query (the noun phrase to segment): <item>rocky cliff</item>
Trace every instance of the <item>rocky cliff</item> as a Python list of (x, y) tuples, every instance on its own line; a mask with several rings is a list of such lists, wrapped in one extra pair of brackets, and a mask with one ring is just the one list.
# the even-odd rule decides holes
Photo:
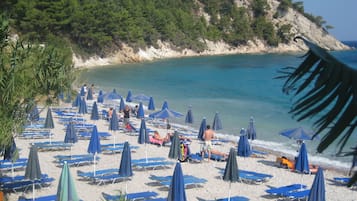
[[(211, 55), (230, 54), (255, 53), (276, 53), (293, 52), (306, 51), (307, 47), (300, 41), (296, 42), (292, 41), (287, 44), (280, 44), (276, 47), (269, 46), (261, 40), (256, 39), (247, 42), (247, 45), (241, 46), (230, 46), (222, 42), (203, 41), (207, 44), (207, 49), (202, 52), (197, 52), (187, 49), (180, 51), (175, 50), (168, 43), (161, 41), (157, 43), (159, 48), (149, 47), (135, 51), (130, 47), (124, 44), (123, 44), (121, 49), (108, 57), (102, 58), (98, 56), (94, 56), (88, 59), (82, 59), (76, 55), (73, 55), (73, 59), (75, 67), (89, 67), (116, 64), (148, 61), (158, 59), (191, 56)], [(280, 3), (276, 0), (267, 0), (270, 7), (267, 15), (276, 27), (283, 24), (290, 24), (292, 27), (290, 31), (293, 36), (302, 36), (328, 50), (346, 50), (350, 48), (345, 45), (331, 35), (325, 30), (319, 27), (297, 11), (290, 9), (282, 16), (278, 18), (272, 18)], [(243, 6), (248, 7), (250, 2), (249, 0), (236, 0), (235, 3), (239, 6)], [(202, 15), (207, 16), (207, 14), (202, 12)]]

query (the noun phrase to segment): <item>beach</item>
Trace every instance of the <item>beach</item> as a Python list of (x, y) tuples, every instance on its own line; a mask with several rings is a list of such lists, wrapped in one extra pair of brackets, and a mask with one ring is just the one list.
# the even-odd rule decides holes
[[(102, 192), (114, 195), (123, 192), (131, 193), (145, 191), (153, 191), (159, 194), (157, 197), (167, 197), (168, 193), (168, 188), (162, 186), (154, 183), (149, 177), (152, 175), (161, 176), (168, 176), (173, 174), (176, 161), (168, 158), (169, 146), (161, 146), (150, 144), (138, 144), (138, 136), (119, 131), (113, 132), (108, 131), (108, 121), (102, 119), (95, 121), (90, 120), (90, 113), (83, 115), (87, 123), (92, 123), (96, 124), (99, 132), (111, 132), (112, 136), (105, 140), (101, 140), (101, 144), (108, 144), (114, 141), (113, 135), (115, 135), (115, 140), (117, 143), (129, 141), (130, 146), (139, 146), (131, 154), (132, 160), (146, 157), (146, 152), (148, 157), (164, 157), (174, 163), (165, 168), (141, 170), (133, 169), (133, 175), (130, 180), (100, 185), (92, 184), (87, 181), (83, 181), (77, 174), (78, 170), (86, 172), (94, 170), (92, 164), (75, 167), (75, 166), (70, 167), (70, 171), (75, 183), (76, 190), (80, 199), (94, 201), (105, 200), (102, 196)], [(276, 155), (265, 150), (268, 153), (258, 157), (237, 157), (238, 168), (242, 170), (248, 170), (271, 175), (273, 177), (266, 181), (257, 183), (237, 182), (231, 184), (231, 196), (243, 196), (252, 200), (282, 200), (278, 197), (272, 196), (265, 192), (270, 187), (277, 187), (297, 183), (303, 183), (310, 189), (315, 175), (311, 174), (300, 174), (277, 166), (276, 161)], [(211, 159), (210, 163), (206, 160), (198, 163), (188, 162), (181, 162), (183, 174), (188, 175), (193, 175), (197, 177), (206, 179), (208, 181), (200, 185), (186, 189), (187, 200), (213, 200), (227, 197), (229, 189), (229, 182), (223, 181), (220, 169), (225, 168), (226, 162), (215, 161)], [(62, 151), (38, 151), (40, 163), (42, 173), (47, 174), (55, 179), (49, 187), (42, 188), (35, 191), (36, 197), (41, 196), (56, 194), (58, 183), (62, 168), (55, 163), (54, 155), (70, 155), (70, 150)], [(326, 200), (343, 201), (350, 201), (357, 200), (356, 193), (356, 188), (352, 189), (340, 185), (333, 181), (333, 177), (346, 177), (347, 172), (338, 171), (329, 168), (324, 170), (326, 193)], [(119, 168), (121, 156), (120, 153), (112, 154), (104, 153), (100, 153), (96, 166), (96, 170), (112, 168)], [(30, 144), (35, 142), (48, 141), (48, 139), (23, 139), (19, 137), (15, 139), (18, 148), (21, 149), (20, 154), (20, 158), (28, 158)], [(65, 126), (59, 123), (59, 118), (53, 113), (55, 124), (52, 141), (63, 141), (65, 134)], [(80, 140), (72, 146), (71, 154), (87, 154), (87, 149), (89, 140)], [(218, 145), (214, 145), (214, 149), (227, 153), (232, 147), (236, 148), (237, 144), (234, 140), (229, 142), (224, 141)], [(8, 194), (10, 200), (17, 200), (21, 195), (30, 199), (32, 195), (32, 190), (25, 193), (20, 192)], [(200, 148), (200, 142), (193, 137), (189, 146), (192, 153), (199, 152)], [(156, 127), (147, 122), (147, 127), (153, 130), (158, 130), (162, 136), (168, 131), (161, 127)], [(139, 128), (140, 120), (131, 116), (130, 121)], [(24, 175), (24, 170), (16, 171), (14, 175)], [(40, 116), (45, 118), (47, 109), (44, 109)], [(57, 107), (69, 108), (71, 106), (63, 104)], [(99, 111), (106, 108), (99, 104)], [(174, 125), (170, 132), (174, 132), (175, 127)], [(7, 172), (6, 175), (11, 175), (11, 172)]]

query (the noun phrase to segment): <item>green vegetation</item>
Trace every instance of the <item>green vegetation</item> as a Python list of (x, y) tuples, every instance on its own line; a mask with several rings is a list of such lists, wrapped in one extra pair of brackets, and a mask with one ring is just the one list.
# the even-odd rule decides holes
[[(9, 39), (9, 21), (0, 15), (0, 108), (0, 147), (6, 146), (10, 142), (11, 137), (22, 131), (23, 126), (27, 119), (28, 114), (37, 102), (41, 101), (45, 104), (52, 104), (57, 98), (60, 92), (69, 90), (71, 86), (73, 72), (70, 50), (62, 45), (54, 39), (52, 44), (47, 44), (39, 45), (35, 43), (26, 42), (20, 39), (15, 41)], [(49, 40), (52, 37), (48, 36)]]
[[(266, 0), (251, 0), (250, 7), (236, 7), (234, 0), (201, 0), (197, 1), (183, 0), (106, 0), (102, 1), (96, 0), (6, 0), (0, 4), (2, 9), (6, 11), (11, 19), (11, 26), (25, 38), (31, 41), (47, 41), (57, 38), (71, 44), (73, 50), (82, 55), (94, 53), (103, 56), (119, 48), (124, 43), (136, 49), (141, 47), (152, 46), (157, 47), (157, 40), (168, 42), (179, 49), (187, 48), (197, 51), (203, 51), (206, 47), (203, 39), (215, 41), (221, 40), (233, 45), (245, 44), (247, 40), (258, 38), (264, 40), (268, 44), (274, 46), (281, 42), (287, 42), (286, 35), (282, 38), (266, 15), (270, 9)], [(288, 29), (283, 29), (288, 33)]]

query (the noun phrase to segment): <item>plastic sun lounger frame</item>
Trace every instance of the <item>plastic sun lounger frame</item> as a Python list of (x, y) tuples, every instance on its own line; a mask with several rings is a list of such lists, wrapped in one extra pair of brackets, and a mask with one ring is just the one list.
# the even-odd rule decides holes
[(102, 192), (102, 194), (103, 198), (107, 201), (115, 201), (120, 199), (120, 198), (125, 196), (127, 200), (151, 200), (151, 198), (156, 199), (152, 197), (157, 197), (158, 193), (151, 191), (143, 191), (145, 192), (129, 193), (125, 195), (112, 195)]
[[(57, 197), (57, 195), (46, 195), (48, 196), (44, 196), (35, 198), (35, 201), (56, 201)], [(33, 201), (33, 199), (31, 198), (27, 198), (29, 199), (25, 198), (19, 198), (18, 201)]]
[[(113, 147), (103, 147), (102, 150), (104, 152), (108, 152), (113, 154), (117, 153), (121, 153), (123, 150), (124, 146), (117, 146)], [(131, 153), (132, 152), (136, 152), (136, 149), (140, 148), (138, 147), (140, 146), (130, 146)]]
[(281, 196), (285, 197), (295, 200), (297, 199), (298, 200), (309, 197), (310, 189), (305, 189), (303, 190), (301, 189), (296, 191), (290, 191), (282, 194), (284, 195)]
[[(66, 160), (58, 161), (59, 162), (59, 166), (62, 166), (65, 161), (66, 161), (69, 166), (75, 166), (77, 167), (82, 165), (86, 165), (93, 164), (94, 160), (93, 162), (93, 156), (89, 157), (87, 157), (71, 159)], [(98, 162), (98, 160), (101, 158), (97, 156), (95, 161)]]
[(248, 183), (254, 182), (258, 183), (260, 182), (264, 182), (273, 177), (272, 175), (266, 174), (250, 171), (242, 170), (240, 170), (238, 171), (240, 179), (244, 182), (250, 182)]
[(108, 174), (96, 176), (92, 177), (91, 181), (96, 184), (99, 185), (111, 183), (113, 184), (117, 182), (128, 180), (132, 179), (130, 178), (132, 177), (124, 176), (119, 175), (119, 173), (115, 173), (113, 174)]
[[(198, 187), (207, 182), (207, 180), (203, 178), (191, 177), (184, 177), (184, 184), (185, 188), (192, 187), (190, 186)], [(164, 186), (168, 188), (169, 188), (171, 184), (171, 180), (166, 180), (168, 181), (160, 181), (159, 183)]]
[(157, 168), (164, 168), (174, 164), (174, 162), (170, 161), (150, 161), (146, 162), (140, 163), (135, 163), (133, 164), (132, 162), (132, 166), (139, 169), (151, 169), (155, 170)]
[(23, 180), (16, 182), (10, 183), (6, 183), (1, 186), (2, 191), (11, 191), (15, 193), (19, 190), (23, 189), (24, 193), (27, 189), (35, 183), (36, 186), (42, 187), (50, 185), (55, 179), (50, 177), (46, 177), (38, 180), (35, 180), (34, 182), (30, 180)]
[(79, 154), (75, 155), (57, 155), (53, 157), (58, 161), (70, 160), (72, 159), (85, 158), (92, 157), (93, 159), (93, 155), (91, 154)]
[[(230, 197), (229, 200), (232, 201), (249, 201), (249, 199), (245, 197), (241, 196), (232, 196), (234, 197)], [(219, 198), (221, 199), (216, 199), (216, 201), (228, 201), (228, 198)]]
[[(25, 180), (25, 176), (23, 175), (18, 175), (13, 177), (9, 176), (4, 176), (0, 177), (0, 184), (11, 183), (20, 182), (24, 180)], [(46, 178), (49, 176), (46, 174), (42, 174), (42, 178)]]
[(84, 172), (79, 170), (77, 170), (77, 176), (87, 179), (92, 179), (96, 176), (100, 176), (107, 175), (119, 172), (119, 169), (117, 168), (110, 168), (112, 169), (108, 169), (96, 170), (95, 172), (95, 176), (93, 171), (88, 172)]
[(134, 164), (134, 165), (138, 163), (152, 162), (157, 161), (164, 161), (167, 159), (164, 157), (148, 157), (148, 158), (132, 159), (132, 164)]
[(46, 144), (38, 144), (34, 145), (38, 148), (39, 151), (57, 151), (71, 149), (69, 148), (73, 145), (70, 143), (55, 143), (49, 144), (50, 143)]
[(278, 196), (283, 196), (285, 192), (286, 193), (292, 191), (296, 191), (300, 189), (306, 189), (307, 186), (302, 184), (292, 184), (290, 185), (278, 187), (273, 187), (265, 191), (268, 193), (268, 194)]

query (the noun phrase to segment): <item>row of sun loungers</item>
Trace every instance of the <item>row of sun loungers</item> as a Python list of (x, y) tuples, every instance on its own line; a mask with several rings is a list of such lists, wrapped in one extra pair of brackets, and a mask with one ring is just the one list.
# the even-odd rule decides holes
[[(77, 167), (83, 165), (93, 164), (94, 162), (94, 158), (92, 154), (85, 154), (83, 155), (63, 155), (55, 156), (56, 162), (59, 165), (57, 166), (61, 166), (64, 164), (65, 160), (69, 166), (75, 166)], [(101, 158), (98, 156), (96, 156), (95, 161), (97, 161)]]
[(54, 180), (55, 179), (44, 175), (45, 176), (40, 179), (36, 180), (33, 181), (29, 180), (22, 179), (24, 180), (18, 180), (13, 182), (9, 182), (1, 184), (1, 190), (7, 192), (14, 192), (16, 193), (18, 191), (27, 191), (29, 187), (30, 189), (32, 186), (34, 182), (35, 186), (42, 187), (44, 187), (50, 185)]
[[(196, 187), (200, 186), (205, 183), (207, 182), (207, 180), (203, 178), (199, 178), (191, 175), (184, 175), (184, 184), (185, 188), (188, 188), (193, 186)], [(159, 176), (151, 175), (149, 178), (153, 180), (163, 186), (167, 188), (169, 188), (171, 184), (171, 182), (172, 176)]]
[(21, 170), (25, 168), (27, 164), (27, 158), (20, 158), (15, 161), (12, 162), (11, 160), (1, 160), (0, 163), (0, 171), (9, 171), (13, 170), (15, 171), (17, 170)]
[(121, 197), (125, 197), (127, 201), (128, 200), (130, 201), (134, 200), (138, 200), (157, 201), (165, 201), (168, 199), (166, 198), (159, 198), (155, 197), (158, 196), (158, 193), (151, 191), (147, 191), (143, 192), (131, 193), (120, 195), (111, 195), (103, 192), (102, 194), (103, 198), (107, 201), (113, 201), (120, 200)]
[(270, 195), (275, 196), (288, 198), (291, 199), (302, 199), (308, 197), (310, 190), (311, 189), (307, 189), (307, 186), (302, 184), (292, 184), (290, 185), (278, 187), (272, 187), (265, 191)]

